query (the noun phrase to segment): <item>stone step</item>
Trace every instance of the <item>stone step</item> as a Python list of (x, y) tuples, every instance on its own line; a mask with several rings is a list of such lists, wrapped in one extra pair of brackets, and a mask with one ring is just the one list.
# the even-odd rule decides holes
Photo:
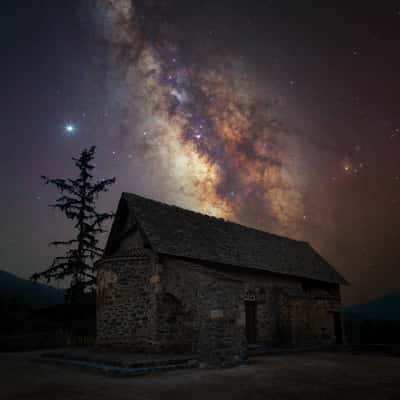
[(146, 374), (156, 372), (168, 371), (180, 369), (197, 368), (199, 364), (197, 359), (190, 357), (185, 357), (179, 356), (170, 358), (129, 360), (122, 356), (120, 360), (117, 356), (109, 355), (106, 357), (99, 355), (92, 355), (90, 356), (77, 353), (50, 352), (52, 353), (43, 353), (40, 357), (35, 359), (35, 361), (68, 365), (92, 369), (105, 373), (113, 375), (133, 376)]
[(108, 375), (117, 376), (137, 376), (160, 372), (164, 372), (184, 369), (197, 368), (199, 364), (198, 364), (197, 360), (191, 360), (184, 362), (173, 363), (171, 359), (170, 363), (166, 364), (164, 359), (158, 366), (156, 363), (142, 363), (141, 366), (129, 366), (131, 367), (113, 365), (90, 361), (75, 360), (52, 357), (40, 357), (33, 360), (43, 363), (47, 363), (73, 366), (97, 371)]
[(159, 372), (173, 371), (180, 369), (197, 368), (199, 364), (197, 360), (193, 359), (179, 359), (157, 360), (147, 360), (130, 363), (126, 363), (108, 360), (76, 359), (65, 357), (57, 357), (57, 354), (44, 354), (40, 357), (33, 360), (44, 363), (68, 365), (95, 370), (109, 375), (132, 376), (144, 375)]
[(89, 355), (81, 354), (78, 352), (49, 352), (41, 354), (41, 357), (46, 358), (55, 359), (74, 360), (104, 364), (115, 366), (134, 368), (141, 367), (162, 366), (172, 364), (183, 364), (196, 359), (194, 357), (186, 356), (180, 356), (165, 358), (155, 358), (147, 359), (138, 357), (138, 360), (130, 360), (123, 356), (120, 357), (118, 354), (109, 354), (106, 356), (94, 354)]

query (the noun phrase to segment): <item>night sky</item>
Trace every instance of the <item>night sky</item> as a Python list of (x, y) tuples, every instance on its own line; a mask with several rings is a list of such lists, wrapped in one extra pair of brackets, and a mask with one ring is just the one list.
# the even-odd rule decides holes
[(266, 1), (102, 0), (43, 0), (1, 1), (1, 101), (0, 137), (1, 181), (0, 268), (24, 277), (48, 267), (55, 252), (47, 243), (72, 235), (71, 225), (48, 206), (58, 193), (41, 183), (40, 174), (67, 178), (75, 173), (71, 159), (84, 147), (97, 145), (97, 178), (117, 177), (117, 182), (98, 204), (105, 211), (115, 210), (121, 191), (132, 192), (205, 213), (214, 215), (311, 243), (352, 285), (343, 289), (345, 303), (361, 302), (400, 288), (400, 3), (387, 1)]

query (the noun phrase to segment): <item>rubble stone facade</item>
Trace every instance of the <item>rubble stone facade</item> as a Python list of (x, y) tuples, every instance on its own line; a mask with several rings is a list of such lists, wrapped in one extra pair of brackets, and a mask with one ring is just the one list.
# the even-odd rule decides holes
[(98, 263), (97, 345), (106, 348), (143, 352), (195, 353), (210, 363), (238, 362), (246, 357), (248, 338), (246, 334), (246, 303), (252, 302), (256, 311), (255, 329), (257, 342), (271, 346), (301, 346), (333, 343), (337, 341), (334, 323), (335, 313), (341, 312), (339, 285), (315, 284), (309, 286), (300, 278), (258, 272), (238, 271), (197, 262), (148, 253), (136, 256), (108, 258)]
[[(286, 266), (290, 270), (299, 271), (297, 275), (211, 261), (217, 248), (210, 249), (208, 258), (187, 257), (158, 250), (164, 241), (156, 230), (157, 224), (167, 223), (165, 215), (170, 212), (169, 206), (157, 203), (146, 218), (122, 204), (125, 208), (120, 205), (103, 259), (97, 263), (98, 277), (97, 310), (97, 346), (101, 348), (145, 352), (193, 353), (208, 363), (223, 365), (241, 362), (245, 358), (249, 344), (261, 344), (269, 346), (303, 346), (336, 343), (342, 340), (340, 313), (341, 306), (340, 289), (341, 277), (309, 248), (298, 242), (292, 242), (288, 239), (279, 240), (277, 249), (282, 251), (281, 260), (297, 262), (299, 266)], [(220, 241), (225, 240), (226, 230), (240, 229), (241, 236), (247, 235), (242, 227), (237, 228), (232, 224), (227, 227), (217, 220), (215, 228), (218, 232), (224, 229), (224, 236), (219, 237)], [(181, 247), (187, 249), (189, 240), (184, 235), (182, 239), (169, 244), (172, 253)], [(189, 229), (197, 229), (198, 243), (203, 236), (191, 221)], [(322, 271), (306, 264), (307, 258), (319, 266)], [(185, 210), (182, 218), (190, 219), (194, 213)], [(316, 273), (318, 277), (327, 275), (327, 280), (313, 278)], [(252, 230), (249, 234), (257, 240), (265, 240), (257, 237)], [(226, 251), (226, 244), (220, 243), (221, 251)], [(174, 234), (185, 234), (176, 227)], [(149, 200), (140, 198), (145, 206)], [(292, 255), (290, 260), (286, 254), (286, 249)], [(307, 254), (298, 260), (298, 254)], [(193, 233), (186, 228), (186, 235)], [(272, 249), (267, 249), (267, 257)], [(174, 217), (170, 225), (178, 218)], [(236, 250), (230, 247), (230, 253)], [(154, 224), (150, 232), (150, 224)]]

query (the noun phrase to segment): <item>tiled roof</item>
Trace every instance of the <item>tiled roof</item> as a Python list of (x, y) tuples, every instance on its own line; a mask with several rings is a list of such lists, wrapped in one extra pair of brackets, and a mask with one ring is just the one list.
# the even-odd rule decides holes
[(154, 251), (163, 254), (206, 261), (238, 267), (262, 270), (334, 283), (347, 284), (342, 276), (307, 243), (290, 239), (223, 220), (159, 202), (133, 194), (123, 193), (121, 201), (126, 203), (130, 214), (134, 216), (137, 223), (149, 242)]

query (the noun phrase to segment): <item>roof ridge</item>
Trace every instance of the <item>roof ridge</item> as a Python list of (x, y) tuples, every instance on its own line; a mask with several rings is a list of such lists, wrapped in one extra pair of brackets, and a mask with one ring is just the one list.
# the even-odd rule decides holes
[(135, 193), (123, 192), (121, 196), (127, 196), (136, 197), (144, 200), (153, 202), (163, 206), (174, 208), (187, 213), (197, 214), (198, 215), (212, 220), (216, 220), (221, 222), (225, 224), (229, 224), (233, 225), (238, 226), (247, 230), (251, 230), (260, 233), (269, 235), (277, 238), (299, 243), (309, 245), (307, 246), (313, 247), (307, 241), (299, 240), (291, 238), (271, 232), (263, 230), (236, 222), (220, 217), (213, 216), (211, 215), (181, 207), (177, 205), (164, 202), (160, 200), (139, 195)]
[(243, 225), (232, 221), (191, 210), (132, 193), (123, 192), (122, 198), (135, 217), (155, 251), (159, 253), (191, 258), (208, 260), (234, 266), (253, 268), (257, 266), (266, 271), (288, 274), (305, 278), (340, 283), (346, 283), (345, 279), (306, 241), (301, 241)]

